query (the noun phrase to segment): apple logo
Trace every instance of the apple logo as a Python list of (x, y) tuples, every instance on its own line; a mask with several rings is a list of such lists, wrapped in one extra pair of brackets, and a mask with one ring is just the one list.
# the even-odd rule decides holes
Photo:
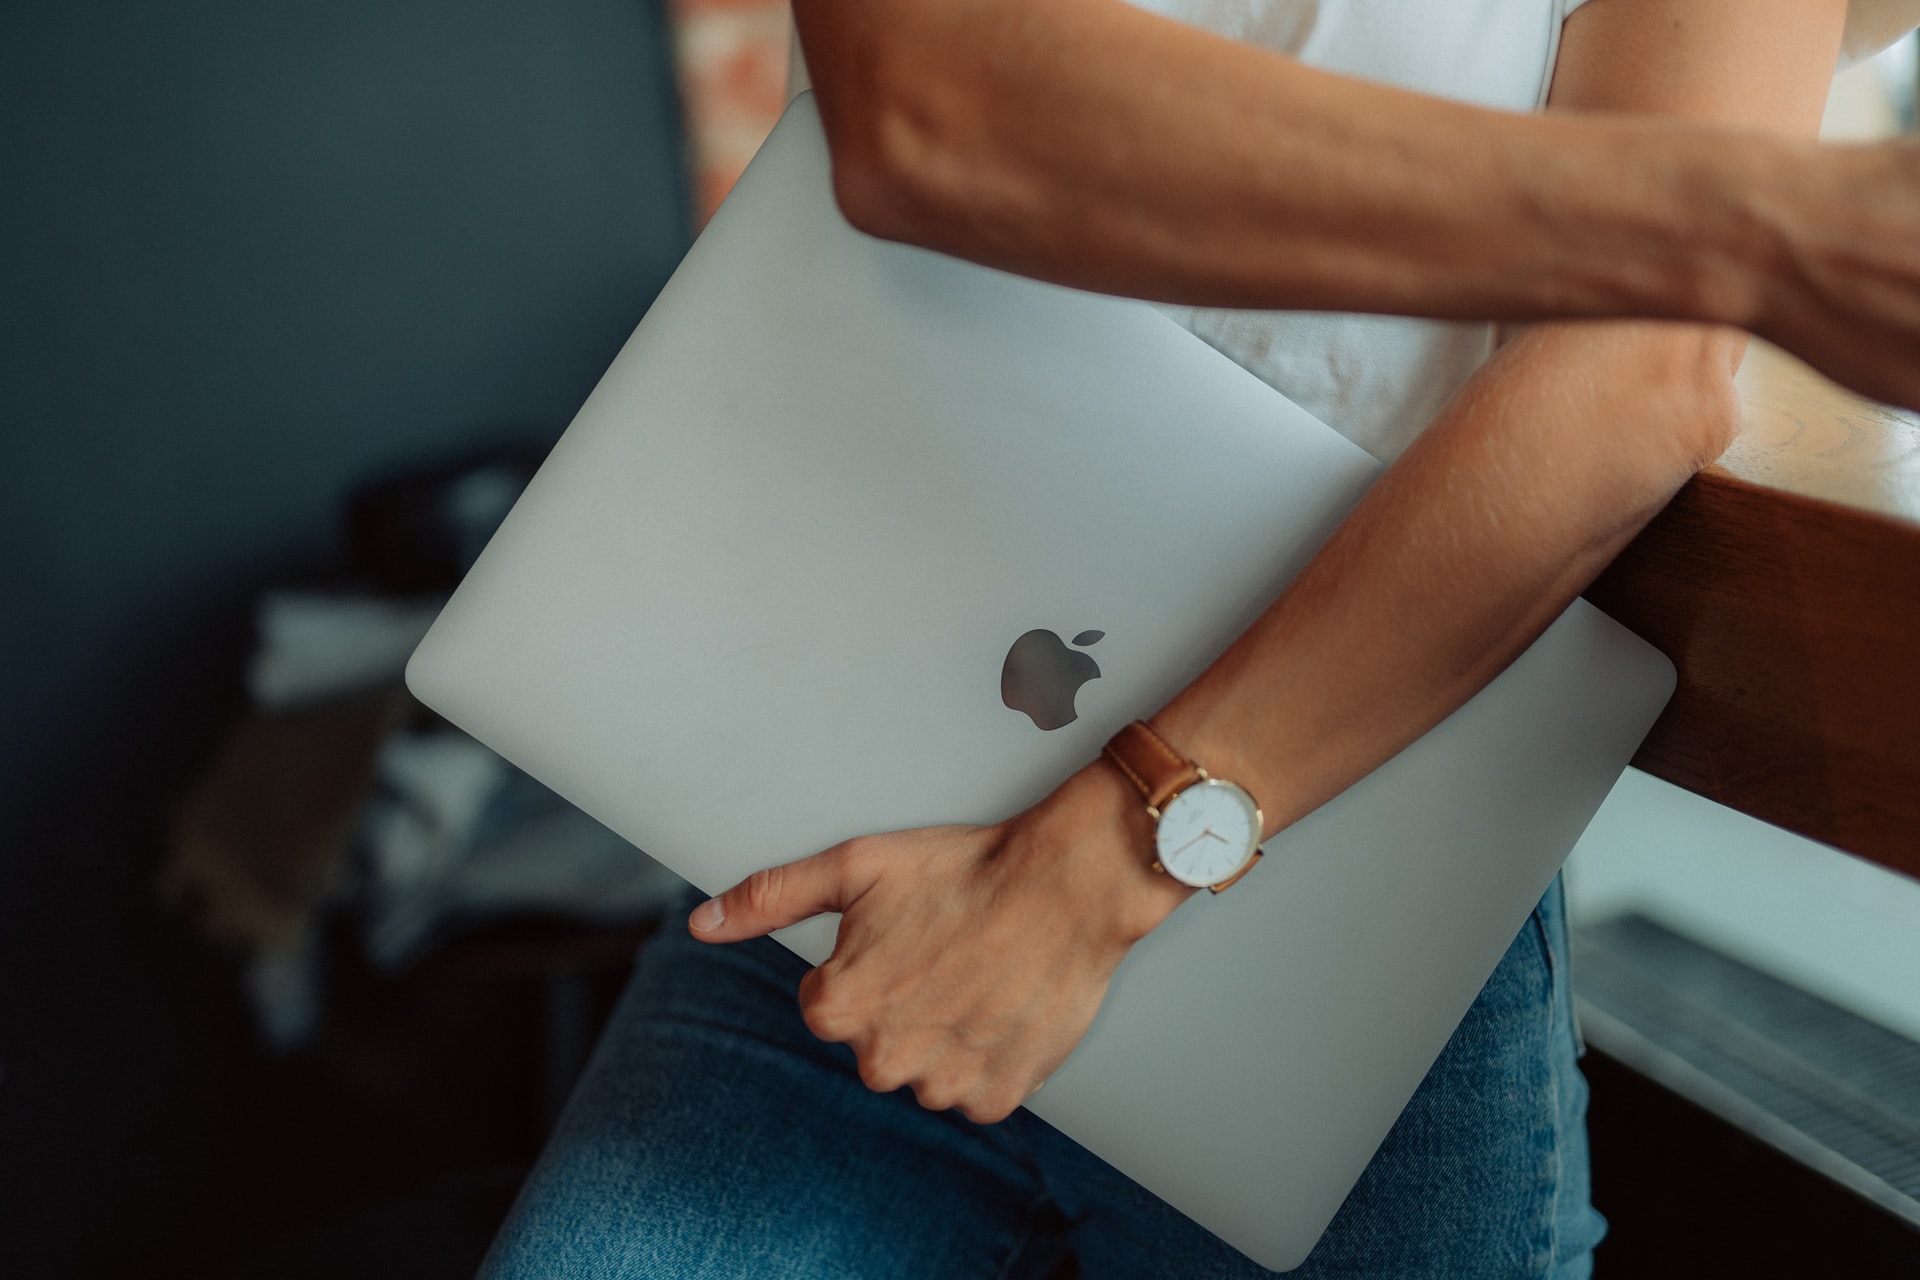
[[(1090, 655), (1072, 649), (1051, 630), (1033, 629), (1020, 636), (1009, 649), (1001, 675), (1001, 693), (1005, 706), (1028, 715), (1040, 730), (1054, 730), (1077, 719), (1074, 702), (1081, 685), (1102, 675), (1099, 667)], [(1097, 643), (1105, 633), (1091, 629), (1075, 636), (1071, 644), (1084, 647)]]

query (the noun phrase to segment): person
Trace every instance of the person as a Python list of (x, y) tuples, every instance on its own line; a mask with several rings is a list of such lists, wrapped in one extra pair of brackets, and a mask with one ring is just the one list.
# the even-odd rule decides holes
[[(1740, 328), (1778, 338), (1859, 387), (1920, 400), (1920, 163), (1898, 148), (1818, 152), (1807, 146), (1844, 36), (1845, 0), (1151, 0), (1163, 13), (1103, 0), (801, 0), (794, 5), (846, 215), (860, 228), (1043, 278), (1163, 302), (1193, 330), (1392, 464), (1308, 567), (1204, 674), (1150, 720), (1181, 753), (1259, 796), (1270, 835), (1336, 794), (1461, 705), (1534, 638), (1735, 430)], [(1259, 1268), (1022, 1110), (1088, 1027), (1118, 961), (1192, 891), (1150, 868), (1148, 814), (1117, 769), (1093, 760), (1032, 809), (992, 826), (876, 834), (753, 876), (648, 949), (575, 1097), (489, 1255), (483, 1276), (1252, 1276)], [(1533, 915), (1299, 1275), (1584, 1276), (1604, 1226), (1588, 1202), (1583, 1099), (1566, 984), (1564, 917), (1557, 885)], [(762, 935), (829, 909), (844, 913), (833, 957), (812, 971)]]

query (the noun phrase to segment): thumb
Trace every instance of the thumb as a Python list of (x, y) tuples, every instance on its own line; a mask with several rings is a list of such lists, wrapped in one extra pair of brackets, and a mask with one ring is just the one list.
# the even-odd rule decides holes
[(859, 873), (845, 844), (805, 859), (756, 872), (739, 884), (695, 908), (689, 919), (689, 930), (696, 939), (713, 943), (732, 942), (757, 937), (825, 912), (845, 910), (868, 886), (872, 876)]

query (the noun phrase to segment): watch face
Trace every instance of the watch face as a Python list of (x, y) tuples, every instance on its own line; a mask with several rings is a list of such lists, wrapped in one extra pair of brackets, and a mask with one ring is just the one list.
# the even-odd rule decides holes
[(1172, 878), (1196, 887), (1208, 887), (1232, 878), (1248, 861), (1258, 845), (1261, 822), (1257, 808), (1248, 793), (1232, 783), (1211, 779), (1192, 786), (1177, 794), (1162, 810), (1156, 831), (1156, 852), (1161, 866)]

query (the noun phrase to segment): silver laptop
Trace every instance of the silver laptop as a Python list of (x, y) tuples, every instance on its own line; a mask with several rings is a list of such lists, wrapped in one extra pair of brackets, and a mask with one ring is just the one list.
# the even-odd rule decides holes
[[(1151, 712), (1196, 674), (1301, 567), (1380, 470), (1374, 459), (1146, 305), (1052, 287), (858, 234), (836, 212), (823, 136), (809, 96), (795, 103), (616, 360), (414, 657), (407, 678), (423, 700), (707, 892), (861, 832), (1006, 817), (1047, 793), (1128, 720)], [(1577, 603), (1496, 682), (1416, 745), (1270, 843), (1262, 865), (1229, 893), (1190, 901), (1127, 959), (1090, 1034), (1031, 1108), (1262, 1265), (1285, 1270), (1303, 1261), (1663, 706), (1674, 680), (1667, 660), (1583, 602)], [(1054, 694), (1003, 701), (1003, 672), (1017, 640), (1052, 655), (1062, 679)], [(815, 963), (832, 949), (832, 917), (787, 930), (781, 940)]]

